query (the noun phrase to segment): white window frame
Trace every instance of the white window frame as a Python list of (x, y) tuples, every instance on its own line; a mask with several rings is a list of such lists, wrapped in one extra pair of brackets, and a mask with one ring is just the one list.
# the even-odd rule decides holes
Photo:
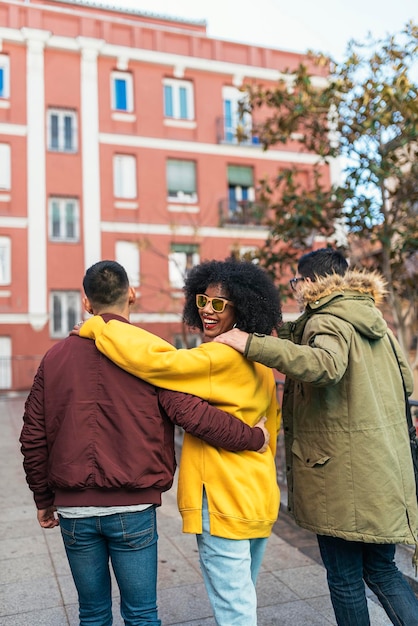
[[(49, 241), (70, 242), (78, 242), (80, 237), (79, 234), (79, 223), (80, 219), (79, 212), (79, 203), (76, 198), (62, 197), (49, 197)], [(72, 205), (73, 209), (73, 235), (67, 233), (67, 213), (68, 205)], [(58, 224), (58, 233), (54, 232), (54, 207), (58, 208), (59, 217)]]
[(129, 279), (130, 286), (136, 288), (140, 286), (140, 251), (138, 242), (134, 241), (118, 240), (115, 245), (115, 259), (124, 267)]
[(0, 99), (10, 99), (10, 59), (8, 55), (0, 54), (0, 71), (3, 76), (3, 88), (0, 92)]
[(168, 266), (170, 287), (177, 289), (182, 289), (189, 270), (200, 263), (200, 258), (199, 247), (194, 244), (171, 244), (171, 250), (168, 256)]
[[(50, 292), (50, 334), (51, 338), (62, 338), (66, 337), (81, 318), (81, 297), (79, 291), (57, 291)], [(55, 320), (58, 313), (55, 307), (59, 304), (61, 308), (60, 320)], [(58, 321), (58, 324), (54, 323)]]
[(0, 191), (9, 190), (11, 189), (11, 149), (10, 144), (0, 143)]
[[(164, 117), (169, 119), (182, 120), (195, 120), (194, 101), (194, 87), (192, 82), (178, 79), (172, 79), (168, 78), (163, 80)], [(181, 94), (183, 89), (185, 90), (185, 99), (186, 110), (185, 114), (182, 114), (181, 107), (181, 102), (182, 98)], [(170, 104), (171, 112), (167, 112), (168, 104), (169, 104), (166, 97), (166, 88), (171, 89), (171, 100)]]
[(0, 286), (7, 286), (11, 285), (11, 238), (7, 236), (0, 236)]
[(0, 336), (0, 389), (12, 389), (12, 345), (11, 338), (7, 336)]
[[(47, 126), (48, 148), (49, 151), (70, 153), (76, 153), (78, 149), (77, 134), (78, 136), (77, 116), (76, 112), (68, 109), (50, 108), (47, 112)], [(52, 145), (52, 119), (55, 115), (58, 119), (58, 140), (57, 145)], [(67, 147), (66, 144), (66, 121), (67, 119), (71, 120), (71, 146)]]
[[(168, 200), (171, 202), (196, 203), (198, 199), (197, 188), (197, 165), (195, 161), (184, 159), (172, 159), (168, 158), (166, 162), (167, 195)], [(173, 163), (178, 162), (188, 164), (194, 171), (194, 190), (187, 189), (187, 190), (178, 188), (174, 189), (170, 189), (169, 172), (170, 163)]]
[[(129, 72), (114, 71), (111, 75), (111, 106), (113, 111), (130, 113), (134, 110), (133, 87), (133, 78), (131, 73)], [(126, 96), (126, 108), (121, 108), (117, 106), (117, 100), (116, 81), (121, 80), (125, 82)]]
[[(239, 109), (239, 103), (244, 100), (248, 100), (248, 95), (235, 87), (229, 86), (224, 86), (222, 90), (224, 125), (224, 142), (231, 144), (235, 144), (239, 143), (236, 133), (239, 125), (248, 139), (242, 142), (245, 146), (247, 144), (258, 143), (252, 136), (252, 118), (251, 114), (247, 112), (240, 116)], [(226, 111), (227, 101), (230, 107), (229, 116), (227, 116)]]
[(114, 197), (121, 199), (137, 199), (137, 171), (136, 156), (131, 155), (115, 154), (113, 157), (113, 179)]

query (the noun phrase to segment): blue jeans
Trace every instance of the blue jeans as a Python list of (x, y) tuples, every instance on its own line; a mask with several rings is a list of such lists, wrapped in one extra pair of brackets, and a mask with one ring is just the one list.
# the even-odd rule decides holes
[(338, 538), (328, 536), (318, 535), (318, 542), (322, 559), (326, 569), (329, 589), (338, 626), (370, 626), (364, 582), (375, 593), (392, 623), (398, 626), (418, 626), (418, 601), (412, 589), (394, 562), (395, 550), (396, 546), (392, 544), (371, 544), (348, 541)]
[(112, 626), (112, 605), (111, 582), (109, 563), (110, 558), (120, 593), (120, 610), (126, 626), (160, 626), (157, 611), (157, 535), (155, 506), (151, 506), (143, 511), (85, 518), (64, 518), (60, 515), (60, 526), (66, 552), (79, 598), (79, 608), (80, 626)]
[(257, 613), (256, 582), (267, 543), (267, 538), (234, 540), (211, 535), (209, 531), (209, 518), (206, 495), (203, 499), (202, 522), (202, 534), (196, 535), (202, 574), (217, 626), (257, 626)]

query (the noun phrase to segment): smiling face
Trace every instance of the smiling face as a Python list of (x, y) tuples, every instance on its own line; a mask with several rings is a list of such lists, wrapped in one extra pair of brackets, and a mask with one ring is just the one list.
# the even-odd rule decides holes
[[(204, 308), (198, 310), (202, 322), (204, 334), (206, 341), (210, 341), (218, 335), (231, 329), (235, 322), (235, 310), (232, 302), (227, 303), (223, 312), (218, 313), (213, 310), (210, 300), (209, 300)], [(205, 295), (209, 298), (227, 298), (227, 295), (221, 285), (209, 285), (205, 291)]]

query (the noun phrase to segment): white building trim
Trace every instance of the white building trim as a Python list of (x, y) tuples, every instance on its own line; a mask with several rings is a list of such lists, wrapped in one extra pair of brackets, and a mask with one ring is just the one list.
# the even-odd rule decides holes
[(45, 138), (44, 62), (44, 47), (51, 33), (42, 30), (23, 28), (22, 33), (27, 43), (27, 104), (27, 167), (28, 175), (27, 179), (28, 253), (28, 306), (30, 322), (34, 329), (42, 329), (48, 319), (47, 299), (46, 210), (46, 170), (45, 157), (46, 153)]
[(7, 228), (26, 229), (28, 226), (28, 218), (18, 217), (4, 216), (0, 216), (0, 227)]
[(122, 234), (139, 234), (173, 236), (175, 235), (200, 238), (221, 238), (258, 239), (261, 241), (265, 241), (269, 233), (268, 229), (261, 227), (227, 227), (222, 228), (212, 227), (204, 227), (200, 228), (195, 226), (180, 225), (158, 224), (127, 222), (102, 222), (101, 227), (102, 232)]
[(25, 125), (21, 125), (8, 123), (0, 123), (0, 135), (21, 136), (26, 136), (27, 132), (27, 128)]
[(105, 133), (99, 133), (99, 141), (104, 144), (121, 146), (126, 147), (168, 150), (183, 152), (204, 154), (211, 155), (221, 155), (233, 158), (241, 157), (244, 158), (251, 158), (254, 162), (259, 161), (265, 161), (288, 162), (308, 165), (317, 163), (319, 159), (318, 155), (288, 151), (271, 149), (264, 151), (260, 148), (241, 146), (226, 144), (214, 144), (183, 141), (146, 137), (135, 135), (124, 135)]
[(101, 259), (100, 219), (101, 217), (100, 196), (99, 130), (98, 121), (99, 117), (97, 57), (102, 44), (101, 40), (79, 37), (77, 40), (81, 49), (81, 112), (82, 125), (81, 146), (82, 150), (83, 224), (84, 260), (86, 269)]
[[(182, 55), (126, 46), (122, 46), (104, 43), (99, 51), (101, 55), (117, 59), (121, 57), (129, 60), (172, 67), (174, 73), (180, 65), (184, 70), (195, 70), (220, 74), (231, 76), (236, 83), (238, 76), (240, 82), (244, 77), (269, 81), (275, 81), (282, 79), (291, 84), (292, 76), (275, 69), (249, 65), (233, 63), (200, 57)], [(76, 39), (63, 36), (51, 36), (48, 42), (47, 47), (69, 51), (79, 51), (79, 46)], [(24, 41), (19, 30), (0, 27), (0, 39), (17, 42)], [(327, 85), (326, 78), (317, 76), (312, 78), (312, 85), (318, 87)], [(133, 24), (138, 25), (135, 21)]]

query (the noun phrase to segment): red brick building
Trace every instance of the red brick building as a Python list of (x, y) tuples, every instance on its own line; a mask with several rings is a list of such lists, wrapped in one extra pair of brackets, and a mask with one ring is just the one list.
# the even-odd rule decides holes
[[(304, 55), (208, 38), (204, 22), (191, 22), (134, 11), (111, 9), (80, 0), (2, 0), (0, 7), (0, 364), (0, 389), (28, 388), (41, 355), (82, 317), (81, 282), (85, 269), (98, 260), (113, 257), (125, 266), (138, 296), (131, 320), (181, 346), (182, 337), (181, 316), (183, 278), (188, 267), (202, 260), (242, 253), (264, 243), (268, 231), (260, 224), (260, 208), (257, 204), (257, 180), (295, 162), (308, 181), (315, 155), (301, 153), (297, 146), (263, 152), (256, 136), (257, 119), (239, 118), (240, 87), (247, 82), (273, 84), (285, 69), (298, 66)], [(237, 126), (245, 129), (245, 139), (237, 141)]]

